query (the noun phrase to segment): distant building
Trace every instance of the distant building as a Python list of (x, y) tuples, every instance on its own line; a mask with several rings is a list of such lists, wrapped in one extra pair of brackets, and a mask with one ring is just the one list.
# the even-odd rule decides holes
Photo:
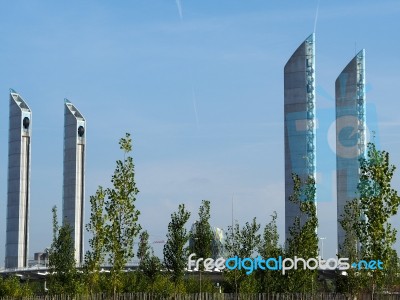
[[(224, 257), (225, 251), (224, 243), (225, 243), (224, 233), (222, 229), (216, 227), (212, 227), (212, 231), (213, 237), (211, 245), (211, 258), (216, 259), (220, 257)], [(196, 242), (196, 240), (190, 237), (189, 242), (189, 249), (193, 249)], [(196, 232), (196, 223), (193, 223), (190, 232), (193, 234), (197, 233)]]
[[(287, 62), (284, 68), (284, 120), (285, 154), (285, 240), (290, 236), (289, 229), (293, 224), (296, 217), (301, 217), (299, 206), (291, 202), (289, 198), (293, 193), (293, 185), (292, 174), (294, 173), (300, 176), (301, 180), (306, 180), (310, 176), (316, 179), (316, 127), (315, 104), (315, 37), (313, 33), (301, 44)], [(299, 220), (303, 223), (306, 219)]]
[(225, 242), (224, 233), (222, 229), (215, 227), (213, 227), (213, 232), (212, 251), (212, 258), (215, 259), (219, 258), (220, 257), (224, 257), (225, 255)]
[(48, 259), (48, 252), (38, 252), (34, 253), (34, 260), (39, 261), (43, 261), (43, 262)]
[(339, 252), (345, 238), (345, 232), (338, 221), (344, 213), (344, 207), (347, 202), (357, 197), (357, 186), (359, 181), (360, 171), (359, 158), (364, 156), (366, 148), (366, 115), (365, 82), (365, 50), (362, 50), (353, 58), (340, 74), (335, 82), (336, 114), (336, 153), (337, 175), (337, 188), (338, 246)]
[(39, 266), (37, 267), (44, 266), (48, 266), (49, 258), (49, 252), (47, 251), (43, 252), (38, 252), (34, 253), (34, 259), (29, 261), (29, 265), (32, 266)]
[(29, 237), (29, 216), (30, 194), (30, 171), (31, 149), (31, 128), (32, 112), (26, 103), (18, 93), (10, 89), (9, 132), (8, 155), (8, 171), (7, 204), (6, 241), (5, 268), (20, 268), (27, 267), (28, 261)]
[(85, 155), (86, 133), (86, 121), (82, 115), (71, 102), (66, 99), (64, 107), (64, 148), (63, 171), (63, 222), (67, 222), (71, 225), (75, 251), (75, 259), (78, 264), (82, 263), (84, 254), (83, 250), (84, 242), (83, 238), (84, 222), (84, 202), (85, 196), (84, 192), (85, 184)]

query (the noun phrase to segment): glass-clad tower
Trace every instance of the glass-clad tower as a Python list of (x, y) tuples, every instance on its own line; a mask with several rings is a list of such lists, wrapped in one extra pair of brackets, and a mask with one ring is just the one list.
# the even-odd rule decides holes
[(64, 148), (63, 171), (63, 222), (67, 222), (71, 225), (75, 251), (75, 259), (78, 264), (83, 263), (83, 245), (84, 215), (84, 186), (85, 164), (86, 123), (85, 119), (82, 115), (71, 102), (65, 99), (64, 112)]
[(359, 181), (360, 171), (359, 158), (365, 154), (366, 146), (366, 128), (365, 75), (365, 50), (361, 50), (349, 63), (340, 74), (335, 83), (336, 113), (336, 153), (337, 175), (337, 197), (338, 239), (338, 250), (343, 243), (346, 234), (338, 221), (344, 213), (344, 207), (347, 202), (357, 197), (357, 186)]
[[(289, 236), (289, 229), (293, 224), (296, 217), (300, 217), (299, 207), (289, 200), (289, 196), (293, 194), (293, 185), (292, 174), (295, 173), (303, 180), (307, 179), (309, 176), (316, 177), (316, 128), (315, 105), (315, 37), (313, 33), (300, 45), (287, 62), (284, 68), (284, 124), (285, 146), (285, 234), (286, 240)], [(299, 220), (303, 223), (306, 220)]]
[(32, 112), (26, 103), (18, 93), (10, 89), (9, 116), (9, 131), (8, 154), (8, 175), (7, 198), (6, 242), (5, 265), (6, 268), (20, 268), (27, 267), (28, 259), (29, 231), (29, 215), (30, 193), (30, 171), (31, 149), (31, 128)]

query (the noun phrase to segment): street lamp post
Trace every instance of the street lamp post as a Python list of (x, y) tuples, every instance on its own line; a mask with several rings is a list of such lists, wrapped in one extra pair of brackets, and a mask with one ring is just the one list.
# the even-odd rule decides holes
[[(200, 300), (202, 299), (201, 288), (201, 282), (202, 284), (201, 279), (201, 268), (200, 264), (198, 268), (199, 276), (199, 288), (200, 296)], [(195, 237), (194, 239), (196, 242), (199, 238), (197, 237)], [(196, 243), (195, 241), (194, 243)]]
[(202, 295), (201, 292), (202, 294), (201, 287), (201, 267), (199, 268), (200, 280), (200, 299), (202, 299)]
[(323, 243), (326, 238), (327, 237), (322, 237), (318, 238), (321, 240), (321, 251), (322, 249), (321, 253), (321, 257), (323, 260), (324, 256), (324, 248)]

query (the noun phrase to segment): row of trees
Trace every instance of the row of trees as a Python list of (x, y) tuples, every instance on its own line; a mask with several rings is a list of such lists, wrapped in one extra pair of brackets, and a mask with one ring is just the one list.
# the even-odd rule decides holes
[[(286, 248), (279, 244), (279, 236), (277, 226), (277, 215), (275, 211), (272, 215), (270, 222), (267, 223), (262, 233), (260, 233), (260, 225), (255, 218), (241, 227), (236, 223), (228, 228), (226, 244), (227, 257), (254, 257), (258, 255), (264, 258), (292, 258), (296, 256), (306, 259), (318, 257), (318, 243), (317, 230), (318, 222), (316, 214), (315, 195), (315, 183), (312, 177), (307, 178), (303, 183), (298, 176), (294, 174), (294, 193), (289, 199), (300, 207), (300, 214), (295, 220), (290, 229), (290, 236), (286, 243)], [(237, 293), (272, 292), (313, 292), (321, 290), (317, 278), (317, 270), (302, 269), (303, 265), (300, 262), (299, 268), (288, 271), (283, 275), (279, 269), (274, 271), (258, 269), (247, 275), (245, 270), (239, 270), (225, 271), (224, 276), (226, 283), (226, 290)]]
[[(357, 192), (353, 200), (348, 202), (345, 207), (345, 212), (340, 218), (340, 223), (346, 233), (345, 241), (341, 248), (339, 257), (349, 258), (349, 263), (364, 261), (378, 260), (382, 261), (383, 269), (351, 268), (345, 272), (337, 271), (332, 281), (319, 282), (316, 270), (303, 269), (291, 270), (284, 275), (277, 271), (269, 272), (257, 269), (252, 275), (245, 275), (244, 271), (235, 270), (226, 274), (227, 281), (235, 291), (244, 292), (314, 292), (318, 290), (344, 292), (352, 295), (362, 292), (374, 293), (378, 292), (399, 291), (400, 285), (400, 270), (399, 259), (394, 248), (396, 240), (397, 230), (393, 228), (390, 221), (392, 217), (396, 215), (400, 204), (400, 198), (396, 190), (392, 188), (391, 183), (396, 167), (390, 163), (388, 151), (378, 151), (373, 143), (368, 143), (366, 156), (360, 158), (360, 177)], [(276, 222), (277, 216), (275, 212), (272, 216), (272, 220), (265, 226), (263, 237), (257, 234), (259, 227), (255, 219), (240, 229), (238, 224), (229, 229), (226, 244), (229, 256), (250, 257), (258, 254), (265, 258), (270, 257), (300, 257), (305, 259), (318, 257), (318, 238), (316, 232), (318, 225), (315, 202), (315, 181), (310, 177), (303, 183), (298, 176), (294, 174), (294, 190), (290, 200), (299, 205), (300, 214), (295, 220), (290, 230), (290, 236), (287, 240), (285, 247), (280, 246)]]
[[(86, 226), (87, 231), (92, 234), (89, 243), (91, 249), (86, 253), (82, 272), (78, 272), (74, 258), (74, 249), (70, 225), (66, 221), (60, 227), (57, 220), (57, 209), (53, 207), (53, 241), (50, 249), (49, 264), (51, 268), (48, 286), (49, 292), (53, 294), (97, 293), (106, 291), (110, 293), (137, 291), (148, 291), (162, 293), (191, 291), (196, 292), (196, 279), (183, 280), (187, 259), (188, 249), (187, 244), (190, 236), (196, 241), (194, 251), (207, 257), (210, 253), (203, 249), (211, 249), (212, 231), (209, 223), (210, 213), (210, 201), (203, 201), (199, 211), (199, 219), (196, 223), (197, 231), (189, 234), (186, 227), (190, 214), (185, 208), (184, 204), (179, 205), (178, 210), (171, 215), (171, 221), (168, 226), (167, 242), (164, 246), (164, 258), (163, 263), (155, 254), (149, 243), (149, 235), (147, 231), (142, 229), (138, 221), (140, 213), (135, 206), (136, 197), (139, 191), (136, 186), (133, 159), (129, 154), (132, 150), (132, 141), (130, 135), (126, 134), (124, 138), (120, 139), (119, 145), (124, 154), (123, 160), (117, 160), (115, 170), (111, 179), (112, 187), (106, 188), (99, 186), (94, 196), (90, 196), (91, 214), (89, 222)], [(134, 243), (138, 236), (139, 244), (137, 253), (140, 263), (138, 271), (126, 273), (125, 267), (134, 256)], [(203, 280), (203, 291), (213, 289), (211, 283), (207, 280)], [(101, 267), (106, 263), (112, 267), (106, 273)]]
[[(86, 228), (92, 235), (89, 242), (91, 249), (85, 254), (84, 269), (78, 272), (74, 258), (74, 250), (70, 227), (66, 221), (61, 227), (57, 221), (57, 209), (53, 208), (53, 242), (51, 246), (49, 263), (52, 268), (48, 283), (49, 292), (55, 294), (69, 294), (106, 292), (110, 293), (144, 291), (167, 295), (179, 292), (212, 292), (216, 289), (206, 277), (199, 281), (195, 276), (184, 277), (189, 253), (196, 253), (197, 258), (211, 257), (213, 233), (210, 224), (210, 202), (203, 199), (193, 231), (186, 230), (190, 214), (182, 203), (171, 216), (162, 262), (155, 254), (149, 243), (149, 235), (138, 223), (139, 212), (135, 206), (136, 196), (139, 192), (135, 183), (133, 158), (128, 154), (133, 150), (130, 134), (120, 140), (120, 147), (124, 154), (123, 160), (118, 160), (111, 181), (113, 186), (108, 188), (99, 187), (94, 196), (90, 196), (91, 216)], [(397, 232), (390, 224), (390, 217), (395, 215), (400, 204), (400, 198), (390, 184), (395, 170), (394, 166), (390, 165), (388, 152), (376, 150), (375, 144), (369, 144), (367, 156), (360, 160), (361, 174), (357, 197), (346, 205), (341, 224), (346, 232), (346, 239), (340, 253), (351, 261), (380, 259), (385, 266), (384, 270), (348, 270), (347, 274), (337, 273), (331, 286), (318, 280), (317, 271), (301, 267), (287, 272), (256, 270), (247, 276), (245, 269), (224, 270), (224, 291), (240, 293), (255, 292), (300, 292), (331, 291), (336, 287), (337, 291), (352, 293), (387, 289), (399, 285), (397, 255), (393, 248)], [(225, 244), (225, 257), (254, 257), (258, 255), (264, 258), (273, 257), (292, 258), (296, 256), (306, 259), (318, 257), (317, 218), (315, 200), (316, 191), (314, 178), (310, 177), (302, 181), (299, 176), (293, 174), (294, 188), (290, 201), (298, 205), (300, 213), (290, 228), (290, 235), (284, 246), (280, 245), (277, 224), (277, 215), (275, 211), (263, 230), (255, 218), (241, 226), (237, 222), (228, 227)], [(139, 240), (137, 255), (140, 261), (139, 269), (134, 272), (125, 272), (124, 267), (134, 256), (134, 242), (138, 236)], [(0, 280), (0, 294), (3, 286), (16, 285), (17, 279)], [(27, 284), (19, 288), (20, 293), (32, 293)], [(100, 268), (105, 262), (112, 266), (108, 274)], [(203, 269), (201, 263), (200, 277)]]
[(367, 150), (367, 156), (360, 159), (360, 178), (358, 186), (358, 196), (346, 204), (340, 223), (347, 233), (341, 251), (342, 257), (349, 257), (352, 262), (363, 260), (380, 260), (383, 264), (383, 269), (367, 270), (350, 269), (345, 276), (341, 277), (338, 283), (339, 289), (351, 293), (355, 293), (366, 290), (371, 292), (389, 290), (399, 285), (399, 279), (400, 271), (397, 253), (393, 247), (396, 240), (397, 230), (392, 227), (390, 220), (397, 213), (400, 203), (400, 198), (396, 190), (391, 187), (391, 183), (396, 167), (390, 163), (388, 152), (377, 150), (375, 144), (369, 142)]

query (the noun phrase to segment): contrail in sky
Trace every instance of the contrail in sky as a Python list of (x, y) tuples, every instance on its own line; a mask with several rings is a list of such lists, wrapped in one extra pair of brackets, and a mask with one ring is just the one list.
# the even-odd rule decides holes
[(183, 18), (183, 13), (182, 9), (181, 0), (176, 0), (176, 3), (178, 10), (181, 21)]
[(195, 114), (196, 122), (197, 129), (199, 129), (199, 121), (197, 109), (196, 98), (195, 92), (193, 86), (192, 87), (192, 95), (194, 110)]
[[(315, 17), (314, 26), (314, 33), (316, 33), (316, 29), (318, 16), (319, 10), (320, 0), (318, 0), (317, 8)], [(178, 1), (180, 0), (176, 0)]]

